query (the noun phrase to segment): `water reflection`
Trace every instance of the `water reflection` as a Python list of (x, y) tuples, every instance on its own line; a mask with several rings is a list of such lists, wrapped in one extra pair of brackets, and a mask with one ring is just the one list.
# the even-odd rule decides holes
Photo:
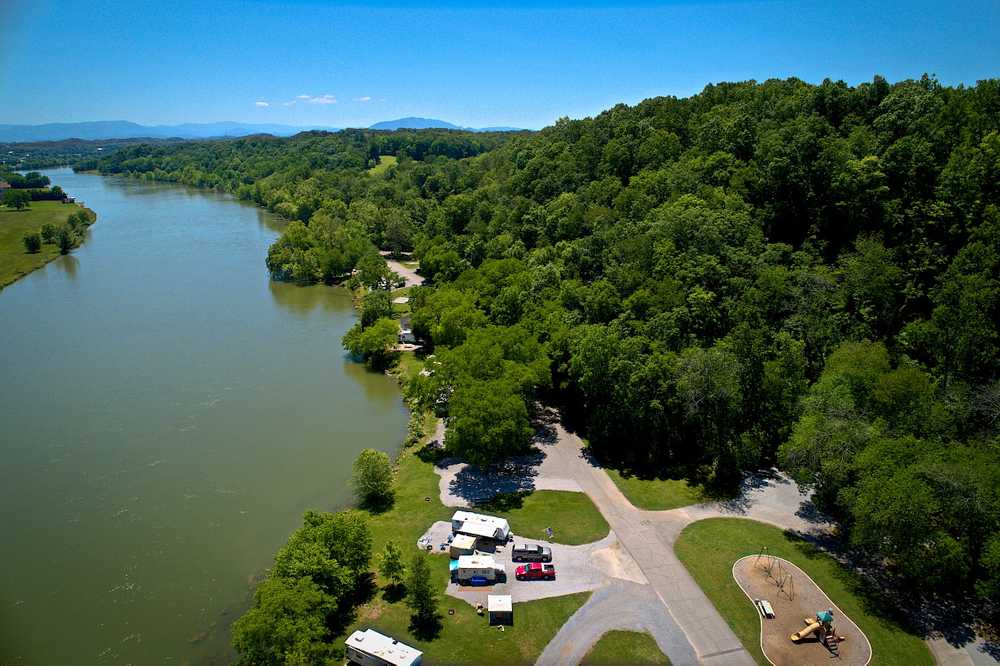
[(269, 289), (273, 299), (280, 306), (298, 316), (305, 317), (315, 312), (328, 314), (349, 311), (352, 306), (349, 291), (341, 287), (334, 287), (323, 285), (313, 285), (305, 286), (284, 282), (269, 281)]
[[(372, 370), (362, 363), (354, 360), (349, 354), (344, 353), (343, 364), (344, 373), (358, 384), (362, 389), (367, 401), (386, 407), (393, 407), (399, 404), (399, 393), (394, 380), (380, 372)], [(381, 375), (386, 381), (373, 381), (373, 375)]]
[(70, 282), (76, 282), (80, 263), (79, 261), (75, 256), (67, 254), (61, 257), (54, 262), (55, 266), (64, 272), (64, 273)]
[(277, 215), (261, 209), (255, 209), (257, 214), (259, 224), (263, 227), (270, 231), (277, 233), (283, 232), (288, 223), (285, 219)]

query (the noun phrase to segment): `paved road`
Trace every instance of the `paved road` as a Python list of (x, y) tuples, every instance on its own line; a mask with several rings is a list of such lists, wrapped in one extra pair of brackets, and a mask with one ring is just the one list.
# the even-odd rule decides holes
[(661, 603), (659, 623), (665, 626), (677, 625), (687, 640), (690, 648), (688, 653), (698, 656), (695, 661), (671, 661), (675, 663), (750, 665), (756, 663), (674, 554), (673, 543), (685, 523), (691, 522), (687, 516), (670, 512), (641, 511), (633, 507), (603, 470), (590, 463), (583, 455), (580, 439), (564, 430), (561, 424), (556, 423), (556, 444), (548, 446), (547, 455), (559, 460), (561, 465), (591, 498), (641, 569)]
[(697, 664), (697, 658), (685, 636), (668, 613), (664, 613), (662, 604), (652, 587), (631, 582), (616, 580), (594, 592), (590, 599), (567, 622), (547, 646), (536, 662), (537, 666), (559, 666), (579, 663), (591, 648), (605, 633), (614, 630), (646, 631), (652, 636), (661, 650), (673, 664)]
[[(794, 483), (778, 474), (750, 478), (739, 501), (700, 505), (668, 511), (646, 511), (635, 508), (602, 469), (591, 463), (584, 454), (581, 440), (552, 419), (552, 436), (538, 446), (543, 454), (531, 464), (513, 466), (513, 481), (536, 488), (554, 484), (586, 492), (607, 520), (620, 545), (648, 581), (648, 586), (616, 580), (601, 586), (545, 650), (545, 663), (574, 663), (609, 629), (649, 630), (674, 664), (754, 664), (753, 659), (673, 552), (674, 542), (684, 527), (697, 520), (720, 516), (741, 516), (803, 532), (825, 530), (829, 525), (802, 509), (809, 505)], [(459, 506), (472, 496), (487, 493), (512, 482), (511, 478), (496, 477), (451, 465), (438, 470), (441, 475), (440, 494), (445, 505)], [(642, 613), (625, 612), (633, 595)], [(646, 603), (654, 597), (659, 603)]]
[(422, 285), (424, 280), (422, 276), (418, 275), (416, 269), (407, 267), (398, 261), (390, 258), (388, 251), (380, 251), (389, 266), (390, 270), (400, 275), (405, 281), (405, 287), (418, 286)]

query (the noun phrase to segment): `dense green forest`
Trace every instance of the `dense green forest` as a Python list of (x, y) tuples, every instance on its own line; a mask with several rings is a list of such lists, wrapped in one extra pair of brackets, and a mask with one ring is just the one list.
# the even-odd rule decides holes
[[(274, 278), (310, 282), (339, 280), (357, 267), (370, 287), (383, 287), (375, 248), (414, 252), (430, 285), (412, 291), (413, 329), (436, 353), (435, 373), (408, 386), (410, 398), (449, 417), (447, 448), (481, 464), (524, 449), (531, 437), (530, 416), (538, 400), (558, 404), (605, 461), (646, 475), (680, 471), (710, 484), (733, 484), (744, 471), (776, 464), (815, 489), (818, 506), (838, 518), (853, 547), (878, 559), (916, 590), (958, 589), (1000, 602), (1000, 80), (948, 88), (929, 77), (892, 84), (877, 77), (856, 87), (829, 81), (814, 86), (796, 79), (711, 85), (691, 98), (658, 97), (581, 120), (562, 119), (538, 133), (500, 134), (430, 131), (308, 133), (287, 139), (265, 138), (123, 148), (89, 165), (104, 171), (217, 188), (267, 207), (293, 220), (266, 260)], [(384, 154), (400, 158), (390, 169), (369, 172)]]

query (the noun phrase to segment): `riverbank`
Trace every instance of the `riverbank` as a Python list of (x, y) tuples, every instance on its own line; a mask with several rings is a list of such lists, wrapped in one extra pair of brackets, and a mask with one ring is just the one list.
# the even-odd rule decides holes
[(77, 204), (67, 204), (57, 201), (33, 201), (28, 208), (19, 211), (0, 206), (0, 290), (12, 283), (60, 256), (60, 251), (56, 244), (42, 244), (40, 251), (36, 253), (27, 253), (22, 239), (25, 234), (40, 232), (43, 225), (48, 224), (58, 227), (66, 224), (70, 215), (79, 211), (85, 211), (92, 220), (96, 220), (96, 214), (91, 210)]
[(0, 389), (0, 440), (6, 445), (0, 480), (5, 492), (5, 534), (11, 544), (0, 579), (0, 663), (232, 663), (228, 624), (247, 606), (249, 582), (269, 565), (307, 508), (334, 510), (350, 503), (350, 464), (364, 447), (395, 453), (406, 432), (406, 414), (394, 381), (345, 359), (337, 341), (356, 321), (347, 289), (274, 283), (261, 267), (267, 250), (286, 223), (269, 212), (221, 193), (175, 185), (57, 170), (44, 174), (101, 216), (93, 236), (69, 255), (12, 283), (0, 293), (0, 315), (5, 327), (5, 381)]

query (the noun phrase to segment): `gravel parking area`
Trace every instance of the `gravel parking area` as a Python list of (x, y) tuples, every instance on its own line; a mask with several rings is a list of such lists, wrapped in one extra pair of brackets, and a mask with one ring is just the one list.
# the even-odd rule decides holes
[(552, 563), (556, 566), (557, 575), (555, 581), (518, 581), (515, 577), (515, 568), (521, 564), (510, 561), (513, 543), (522, 541), (519, 537), (496, 549), (491, 553), (507, 574), (505, 581), (489, 587), (472, 587), (449, 583), (446, 593), (450, 596), (464, 601), (474, 606), (478, 603), (486, 603), (487, 594), (509, 594), (516, 603), (594, 590), (615, 579), (642, 583), (646, 582), (638, 566), (621, 546), (613, 532), (599, 542), (578, 546), (570, 546), (542, 541), (528, 541), (551, 547), (553, 554)]
[[(419, 549), (436, 554), (448, 555), (449, 551), (447, 546), (449, 537), (452, 535), (452, 530), (451, 523), (447, 521), (438, 521), (433, 523), (419, 540), (416, 545)], [(431, 544), (432, 549), (428, 551), (426, 544)], [(440, 548), (441, 544), (446, 544), (445, 549)]]

